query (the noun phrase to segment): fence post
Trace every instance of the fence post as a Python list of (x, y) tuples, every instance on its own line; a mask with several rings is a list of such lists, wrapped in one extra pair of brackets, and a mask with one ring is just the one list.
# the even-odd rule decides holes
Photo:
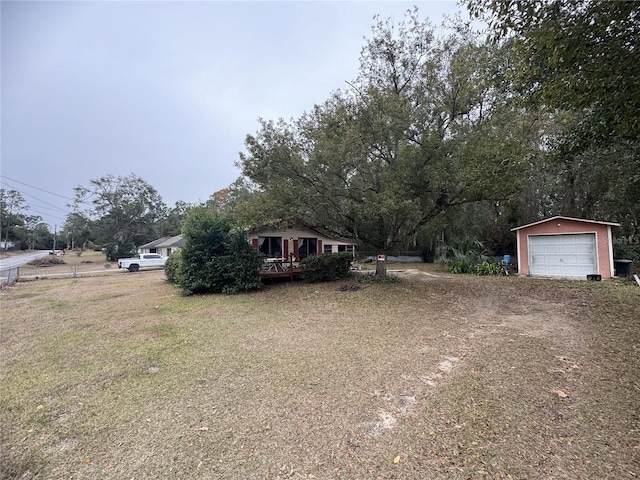
[(19, 267), (15, 267), (7, 270), (7, 276), (6, 285), (9, 286), (13, 284), (14, 283), (16, 283), (19, 277)]

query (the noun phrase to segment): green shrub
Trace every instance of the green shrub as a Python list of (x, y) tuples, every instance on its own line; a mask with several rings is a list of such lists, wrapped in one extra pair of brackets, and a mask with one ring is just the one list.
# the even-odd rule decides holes
[(448, 266), (450, 273), (458, 274), (461, 273), (469, 274), (478, 273), (478, 266), (487, 263), (491, 263), (491, 258), (488, 251), (480, 241), (467, 238), (458, 241), (455, 245), (450, 245), (445, 247), (440, 250), (439, 262)]
[(502, 267), (500, 263), (492, 262), (485, 261), (480, 264), (476, 265), (476, 273), (479, 275), (500, 275), (502, 271)]
[(170, 283), (176, 284), (180, 285), (180, 275), (182, 260), (180, 250), (171, 254), (167, 260), (164, 267), (165, 272), (167, 279)]
[(234, 218), (230, 215), (222, 213), (200, 206), (191, 209), (185, 221), (183, 228), (184, 245), (181, 250), (181, 264), (178, 276), (179, 284), (186, 295), (198, 293), (234, 293), (259, 289), (262, 285), (259, 275), (259, 270), (262, 264), (262, 256), (248, 243), (245, 233), (236, 227)]
[(472, 273), (474, 269), (472, 264), (470, 260), (456, 260), (449, 264), (449, 272), (455, 274), (468, 273)]
[(350, 251), (330, 254), (316, 255), (309, 256), (303, 259), (300, 263), (300, 267), (308, 271), (305, 274), (305, 280), (312, 282), (323, 282), (332, 281), (348, 277), (350, 274), (350, 268), (353, 257)]

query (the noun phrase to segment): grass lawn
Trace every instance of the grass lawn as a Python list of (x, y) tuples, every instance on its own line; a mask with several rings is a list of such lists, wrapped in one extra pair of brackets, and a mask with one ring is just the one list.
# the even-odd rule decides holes
[[(75, 273), (79, 275), (87, 275), (95, 273), (100, 273), (98, 274), (118, 272), (117, 262), (107, 262), (104, 253), (95, 251), (84, 251), (80, 257), (75, 252), (71, 251), (64, 255), (46, 256), (40, 261), (25, 265), (20, 267), (20, 276), (29, 278), (34, 277), (44, 278), (65, 276), (70, 277)], [(48, 263), (52, 261), (61, 262), (60, 264)]]
[(160, 271), (22, 282), (1, 292), (0, 349), (0, 427), (1, 435), (0, 478), (147, 479), (461, 479), (492, 478), (519, 479), (636, 478), (640, 473), (640, 288), (622, 280), (597, 282), (451, 276), (437, 269), (408, 274), (398, 284), (365, 284), (358, 290), (339, 288), (348, 282), (322, 284), (278, 283), (254, 294), (181, 297)]

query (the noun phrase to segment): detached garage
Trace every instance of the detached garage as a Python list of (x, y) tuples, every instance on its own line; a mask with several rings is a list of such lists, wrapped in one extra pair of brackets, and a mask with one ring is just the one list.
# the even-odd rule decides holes
[(603, 278), (611, 278), (614, 274), (613, 249), (611, 227), (620, 225), (615, 223), (556, 216), (551, 218), (512, 229), (517, 234), (517, 244), (518, 272), (523, 275), (586, 279), (588, 275), (599, 275)]

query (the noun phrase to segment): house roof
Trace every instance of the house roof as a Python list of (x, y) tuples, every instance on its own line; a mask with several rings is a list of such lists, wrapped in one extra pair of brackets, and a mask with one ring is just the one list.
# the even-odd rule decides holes
[(618, 223), (608, 222), (583, 219), (561, 216), (555, 216), (550, 218), (531, 223), (514, 228), (511, 229), (511, 231), (515, 231), (519, 230), (536, 225), (548, 222), (561, 220), (565, 220), (579, 222), (584, 223), (605, 225), (618, 227), (621, 225)]
[(139, 246), (138, 248), (142, 249), (145, 248), (155, 248), (159, 245), (158, 244), (170, 238), (171, 237), (163, 237), (150, 242)]
[(172, 248), (182, 246), (184, 242), (182, 235), (178, 235), (173, 237), (166, 237), (159, 243), (154, 247), (159, 248)]
[(358, 244), (353, 240), (344, 238), (329, 234), (308, 225), (303, 222), (298, 223), (300, 224), (293, 225), (287, 228), (263, 227), (253, 229), (249, 230), (249, 234), (258, 234), (264, 232), (277, 232), (286, 230), (289, 228), (296, 228), (302, 230), (306, 230), (328, 238), (334, 240), (342, 242), (348, 244), (356, 246)]

